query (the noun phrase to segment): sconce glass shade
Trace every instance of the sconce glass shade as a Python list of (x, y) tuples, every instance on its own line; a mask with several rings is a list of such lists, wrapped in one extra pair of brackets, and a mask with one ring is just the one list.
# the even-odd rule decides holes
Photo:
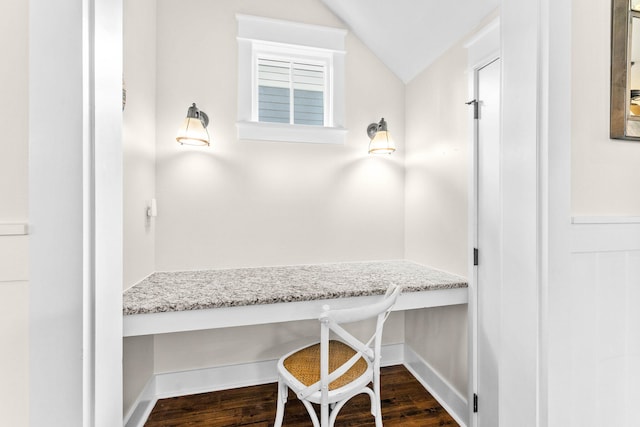
[(389, 131), (378, 131), (374, 137), (370, 142), (369, 147), (369, 154), (391, 154), (396, 150), (394, 142)]
[(388, 130), (386, 121), (382, 118), (379, 123), (373, 123), (368, 126), (367, 131), (368, 134), (371, 139), (369, 145), (369, 154), (392, 154), (396, 149), (395, 144)]
[(207, 128), (209, 120), (208, 121), (208, 116), (197, 108), (194, 102), (189, 109), (187, 115), (179, 129), (177, 134), (176, 139), (180, 144), (199, 146), (210, 146), (210, 138)]

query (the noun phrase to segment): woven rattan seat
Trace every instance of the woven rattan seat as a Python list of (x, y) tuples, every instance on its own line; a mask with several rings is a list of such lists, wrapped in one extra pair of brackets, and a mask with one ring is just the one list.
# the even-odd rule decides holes
[[(304, 348), (292, 354), (284, 360), (284, 367), (297, 379), (307, 387), (319, 381), (320, 381), (320, 343)], [(347, 345), (337, 340), (329, 340), (329, 372), (330, 374), (356, 354), (356, 351)], [(364, 374), (368, 367), (366, 361), (361, 357), (345, 374), (329, 384), (329, 390), (334, 390), (347, 384)]]

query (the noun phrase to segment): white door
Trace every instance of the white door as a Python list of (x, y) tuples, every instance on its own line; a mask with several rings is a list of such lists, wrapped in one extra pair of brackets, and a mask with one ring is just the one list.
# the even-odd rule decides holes
[(477, 175), (477, 234), (478, 264), (476, 268), (477, 312), (477, 427), (498, 427), (498, 369), (501, 267), (500, 263), (501, 245), (500, 173), (501, 166), (500, 155), (500, 102), (501, 70), (500, 59), (496, 60), (476, 70), (476, 94), (478, 113), (476, 141)]

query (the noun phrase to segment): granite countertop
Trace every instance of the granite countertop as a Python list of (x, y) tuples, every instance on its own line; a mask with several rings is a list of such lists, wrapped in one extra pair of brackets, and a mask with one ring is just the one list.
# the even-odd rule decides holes
[(380, 261), (288, 266), (169, 272), (156, 272), (123, 293), (123, 314), (127, 315), (191, 310), (326, 299), (384, 294), (390, 283), (402, 285), (404, 292), (411, 292), (468, 287), (465, 278), (408, 261)]

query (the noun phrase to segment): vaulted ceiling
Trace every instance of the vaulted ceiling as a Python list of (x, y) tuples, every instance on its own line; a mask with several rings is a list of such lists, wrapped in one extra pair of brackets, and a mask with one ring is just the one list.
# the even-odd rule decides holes
[(407, 83), (464, 36), (494, 10), (499, 6), (500, 0), (322, 0), (334, 13), (344, 21), (350, 30), (354, 33), (402, 80)]

